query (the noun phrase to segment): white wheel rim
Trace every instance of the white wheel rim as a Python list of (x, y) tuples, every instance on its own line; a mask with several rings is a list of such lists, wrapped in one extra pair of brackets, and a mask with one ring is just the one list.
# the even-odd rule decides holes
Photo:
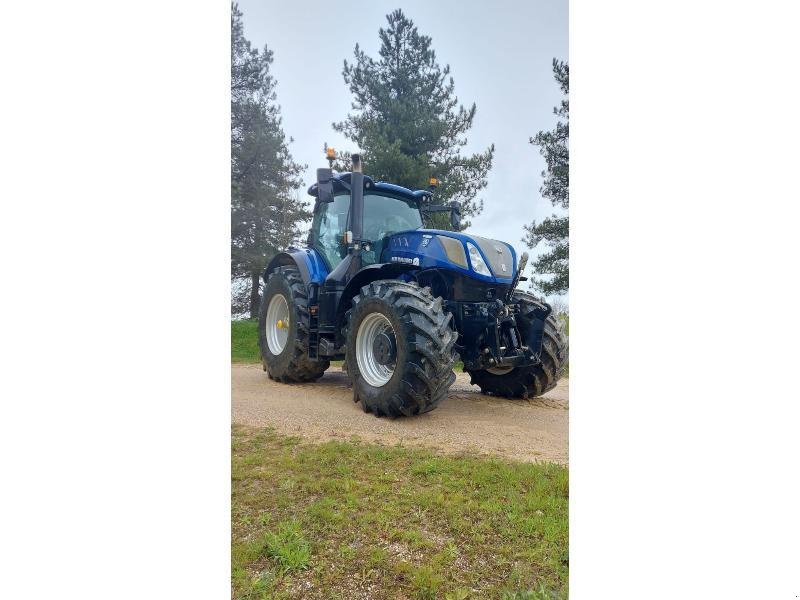
[(394, 331), (388, 319), (382, 313), (371, 313), (364, 318), (359, 327), (356, 339), (356, 357), (359, 373), (368, 384), (374, 387), (382, 387), (390, 380), (394, 372), (395, 361), (388, 365), (381, 364), (375, 355), (374, 346), (377, 338), (384, 333), (393, 337)]
[(280, 294), (276, 294), (270, 301), (267, 310), (265, 329), (266, 337), (269, 349), (274, 355), (279, 355), (283, 350), (287, 343), (289, 332), (289, 308), (286, 298)]
[(496, 375), (504, 375), (512, 371), (514, 367), (507, 366), (505, 367), (496, 367), (485, 369), (490, 373)]

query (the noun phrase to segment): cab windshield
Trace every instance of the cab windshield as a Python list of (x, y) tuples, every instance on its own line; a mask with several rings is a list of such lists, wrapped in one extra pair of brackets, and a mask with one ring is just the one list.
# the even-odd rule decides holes
[(413, 200), (375, 194), (364, 194), (364, 211), (363, 220), (364, 238), (373, 242), (378, 242), (387, 236), (397, 232), (417, 229), (422, 227), (422, 219), (418, 204)]

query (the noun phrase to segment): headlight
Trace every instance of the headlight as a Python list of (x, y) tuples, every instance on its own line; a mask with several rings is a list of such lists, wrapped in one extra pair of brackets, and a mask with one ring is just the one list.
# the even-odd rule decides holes
[(467, 242), (468, 251), (472, 268), (476, 273), (488, 276), (492, 275), (488, 267), (475, 246), (471, 243)]

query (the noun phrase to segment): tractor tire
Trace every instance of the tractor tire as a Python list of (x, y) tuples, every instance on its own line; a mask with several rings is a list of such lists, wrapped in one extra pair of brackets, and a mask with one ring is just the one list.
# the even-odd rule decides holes
[(361, 402), (363, 410), (379, 417), (413, 416), (433, 410), (445, 397), (455, 378), (453, 366), (458, 357), (453, 348), (458, 335), (451, 325), (452, 315), (443, 308), (442, 299), (432, 297), (429, 288), (420, 288), (417, 284), (394, 280), (379, 280), (364, 286), (353, 300), (353, 307), (348, 312), (346, 362), (354, 393), (354, 401)]
[[(568, 362), (568, 339), (565, 333), (563, 323), (553, 314), (546, 317), (542, 341), (541, 364), (515, 368), (506, 372), (483, 370), (469, 371), (471, 383), (480, 386), (482, 393), (513, 398), (521, 398), (538, 397), (552, 389), (563, 375)], [(527, 292), (515, 291), (513, 295), (513, 301), (519, 304), (521, 309), (518, 321), (520, 332), (527, 332), (533, 317), (533, 310), (545, 304)]]
[(305, 285), (297, 269), (290, 266), (281, 266), (270, 272), (266, 282), (259, 313), (259, 343), (264, 367), (271, 379), (288, 383), (313, 381), (321, 377), (330, 364), (328, 360), (310, 360), (308, 353), (309, 327), (310, 319)]

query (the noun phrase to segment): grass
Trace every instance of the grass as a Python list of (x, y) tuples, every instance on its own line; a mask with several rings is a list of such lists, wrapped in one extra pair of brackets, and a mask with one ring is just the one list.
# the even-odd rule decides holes
[(261, 363), (260, 352), (258, 342), (258, 324), (256, 320), (231, 320), (231, 360), (235, 363)]
[(234, 598), (404, 598), (464, 600), (468, 598), (549, 599), (568, 597), (568, 469), (559, 465), (518, 463), (472, 456), (440, 456), (429, 450), (371, 445), (356, 441), (309, 444), (265, 430), (234, 426), (232, 446), (232, 589)]

